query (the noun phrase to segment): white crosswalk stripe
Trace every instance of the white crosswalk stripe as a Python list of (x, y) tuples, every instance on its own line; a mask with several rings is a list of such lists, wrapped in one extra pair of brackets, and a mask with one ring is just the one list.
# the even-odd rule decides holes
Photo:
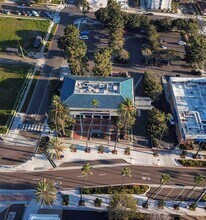
[(44, 131), (46, 129), (46, 125), (36, 124), (30, 124), (24, 123), (24, 125), (23, 123), (20, 129), (20, 130), (25, 131)]
[(65, 7), (69, 7), (70, 8), (75, 7), (75, 5), (71, 4), (66, 4)]

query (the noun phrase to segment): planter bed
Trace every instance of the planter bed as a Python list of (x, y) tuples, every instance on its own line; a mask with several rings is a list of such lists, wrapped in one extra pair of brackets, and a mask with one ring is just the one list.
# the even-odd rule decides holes
[(189, 160), (185, 159), (178, 159), (177, 161), (182, 165), (188, 167), (206, 167), (206, 161), (202, 160), (195, 160), (187, 159)]
[(143, 194), (150, 188), (146, 185), (125, 185), (123, 186), (115, 186), (103, 187), (85, 188), (83, 190), (83, 194), (114, 194), (116, 192), (124, 191), (128, 194)]

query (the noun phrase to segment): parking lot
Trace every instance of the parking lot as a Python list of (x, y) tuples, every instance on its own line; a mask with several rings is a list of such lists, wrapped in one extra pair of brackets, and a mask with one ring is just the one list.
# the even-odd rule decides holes
[[(162, 187), (161, 189), (157, 190), (158, 189), (156, 188), (151, 188), (147, 194), (147, 196), (151, 196), (151, 199), (158, 199), (167, 201), (171, 201), (171, 200), (175, 201), (179, 201), (187, 198), (188, 201), (195, 200), (197, 200), (201, 194), (202, 194), (204, 190), (202, 189), (196, 189), (191, 191), (190, 189), (187, 189), (183, 186), (177, 186), (173, 188), (172, 187), (170, 188), (167, 187), (167, 188)], [(155, 192), (156, 189), (157, 191)]]
[(3, 14), (11, 16), (15, 16), (34, 17), (39, 17), (43, 18), (52, 19), (54, 16), (54, 11), (46, 7), (47, 6), (34, 7), (31, 5), (32, 6), (16, 5), (2, 5), (2, 11), (0, 11), (0, 14)]

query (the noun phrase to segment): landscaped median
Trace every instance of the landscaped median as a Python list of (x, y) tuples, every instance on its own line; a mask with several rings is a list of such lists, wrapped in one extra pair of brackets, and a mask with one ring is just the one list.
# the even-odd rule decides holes
[(185, 159), (179, 159), (176, 161), (182, 165), (182, 166), (191, 167), (206, 167), (206, 160), (199, 160)]
[[(125, 185), (121, 186), (120, 185), (116, 186), (111, 186), (103, 187), (85, 188), (83, 190), (83, 194), (113, 194), (119, 192), (124, 192), (128, 194), (135, 194), (139, 195), (140, 194), (144, 194), (148, 191), (149, 187), (150, 186), (144, 185)], [(80, 190), (81, 192), (81, 189)]]

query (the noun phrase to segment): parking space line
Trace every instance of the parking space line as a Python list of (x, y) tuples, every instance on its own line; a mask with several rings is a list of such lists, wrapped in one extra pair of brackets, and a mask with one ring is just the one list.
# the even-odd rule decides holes
[(186, 197), (189, 198), (191, 197), (189, 196), (193, 196), (191, 195), (195, 192), (194, 188), (191, 193)]
[(185, 188), (183, 188), (183, 189), (178, 195), (175, 199), (175, 202), (181, 194), (185, 191)]
[(164, 200), (170, 195), (175, 188), (172, 188), (169, 192), (164, 198)]
[(155, 199), (157, 197), (164, 187), (161, 187), (159, 191), (157, 193), (156, 192), (154, 197), (153, 195), (153, 199)]

